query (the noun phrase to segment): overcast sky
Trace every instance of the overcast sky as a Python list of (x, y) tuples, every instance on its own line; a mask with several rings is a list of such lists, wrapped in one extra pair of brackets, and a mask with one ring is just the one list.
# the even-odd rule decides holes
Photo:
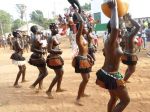
[[(70, 5), (67, 0), (0, 0), (1, 1), (0, 4), (0, 9), (4, 10), (10, 13), (15, 19), (18, 18), (19, 18), (19, 14), (17, 12), (15, 4), (26, 4), (27, 8), (27, 15), (28, 15), (33, 11), (38, 9), (39, 10), (43, 11), (45, 17), (51, 17), (52, 15), (52, 13), (55, 9), (56, 14), (63, 13), (65, 7), (66, 8), (70, 6)], [(83, 5), (84, 3), (88, 3), (91, 1), (89, 0), (79, 0), (81, 5)]]
[[(15, 4), (26, 4), (27, 8), (27, 15), (28, 15), (33, 11), (38, 9), (39, 10), (43, 11), (45, 17), (51, 17), (52, 15), (52, 13), (55, 9), (56, 14), (63, 14), (64, 8), (68, 7), (71, 5), (66, 1), (68, 0), (0, 0), (0, 9), (4, 10), (10, 13), (14, 18), (14, 19), (19, 18), (19, 14), (17, 12)], [(130, 13), (131, 11), (134, 16), (134, 17), (143, 16), (149, 16), (150, 18), (150, 15), (149, 10), (150, 12), (149, 0), (129, 0), (131, 5), (130, 6)], [(79, 0), (81, 5), (82, 5), (87, 2), (88, 3), (92, 0)], [(100, 7), (100, 4), (96, 4), (99, 6), (98, 10)]]
[(150, 9), (150, 0), (130, 0), (129, 10), (132, 14), (134, 18), (146, 17), (150, 17), (150, 11), (149, 13)]

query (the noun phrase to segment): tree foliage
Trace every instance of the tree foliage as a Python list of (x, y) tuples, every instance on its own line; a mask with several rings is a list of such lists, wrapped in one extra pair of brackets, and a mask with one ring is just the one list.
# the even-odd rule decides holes
[(40, 25), (43, 25), (44, 19), (43, 12), (39, 10), (34, 10), (36, 11), (32, 11), (31, 15), (30, 13), (31, 20), (32, 22)]
[[(91, 9), (91, 3), (85, 3), (82, 7), (81, 5), (82, 10), (86, 11), (90, 11)], [(64, 8), (64, 11), (67, 12), (68, 8)]]
[(48, 29), (50, 24), (50, 23), (54, 23), (56, 21), (54, 19), (50, 19), (44, 18), (43, 25), (42, 26), (46, 29)]
[(88, 11), (92, 10), (91, 9), (91, 3), (87, 4), (89, 3), (86, 3), (82, 6), (81, 6), (83, 10)]
[(17, 29), (26, 23), (22, 20), (18, 19), (17, 19), (15, 20), (14, 20), (12, 24), (12, 29), (11, 27), (12, 31)]
[(10, 32), (11, 31), (11, 27), (12, 19), (10, 14), (5, 11), (1, 10), (0, 11), (0, 27), (1, 25), (0, 30), (0, 35), (2, 35), (2, 30), (3, 32), (3, 33)]
[(35, 23), (39, 25), (40, 25), (46, 29), (47, 29), (50, 23), (54, 22), (54, 19), (50, 19), (44, 18), (43, 12), (39, 10), (37, 10), (33, 11), (30, 15), (31, 19), (31, 22)]

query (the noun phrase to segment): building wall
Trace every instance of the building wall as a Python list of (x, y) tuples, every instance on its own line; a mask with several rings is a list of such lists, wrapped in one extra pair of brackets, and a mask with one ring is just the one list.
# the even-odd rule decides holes
[[(98, 31), (102, 31), (106, 30), (106, 23), (108, 22), (109, 18), (108, 18), (103, 14), (101, 9), (101, 5), (103, 2), (103, 0), (91, 0), (91, 13), (93, 14), (94, 18), (95, 19), (100, 18), (100, 23), (95, 25), (95, 30)], [(97, 17), (98, 15), (99, 13), (99, 17)]]

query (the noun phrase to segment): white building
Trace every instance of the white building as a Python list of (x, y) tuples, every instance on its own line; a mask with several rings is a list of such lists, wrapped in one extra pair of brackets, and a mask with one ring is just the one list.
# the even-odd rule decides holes
[(93, 15), (95, 20), (100, 20), (100, 23), (98, 24), (96, 24), (95, 29), (97, 31), (101, 31), (106, 30), (106, 23), (108, 22), (109, 18), (108, 18), (103, 14), (101, 9), (101, 5), (103, 2), (103, 0), (91, 0), (91, 12)]
[(97, 13), (101, 14), (99, 15), (101, 20), (100, 20), (102, 24), (105, 23), (107, 23), (109, 19), (110, 18), (108, 18), (103, 14), (101, 9), (101, 5), (103, 2), (103, 0), (91, 0), (91, 10), (92, 14), (97, 14)]

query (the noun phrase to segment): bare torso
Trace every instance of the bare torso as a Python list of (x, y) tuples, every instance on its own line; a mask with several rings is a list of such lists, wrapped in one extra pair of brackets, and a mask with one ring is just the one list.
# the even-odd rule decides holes
[(22, 40), (19, 38), (14, 38), (13, 45), (14, 51), (20, 53), (18, 52), (22, 52), (24, 48), (24, 45), (23, 40)]
[(31, 51), (38, 54), (42, 54), (43, 53), (42, 50), (42, 43), (40, 43), (40, 39), (39, 35), (33, 35), (32, 38), (31, 44), (32, 43), (31, 47)]
[(134, 41), (134, 37), (132, 37), (128, 36), (130, 37), (125, 37), (124, 39), (125, 41), (125, 45), (124, 52), (127, 53), (133, 54), (136, 53), (135, 42)]
[(88, 54), (88, 43), (84, 37), (83, 36), (82, 34), (80, 37), (80, 41), (81, 43), (80, 45), (78, 41), (76, 41), (78, 46), (79, 46), (79, 55), (83, 56), (87, 56)]
[(56, 35), (54, 36), (53, 36), (49, 39), (48, 44), (48, 52), (49, 52), (51, 56), (56, 56), (62, 54), (62, 52), (60, 48), (59, 47), (60, 42), (59, 41), (57, 35)]
[(123, 54), (121, 47), (120, 47), (118, 42), (116, 40), (115, 44), (116, 44), (114, 48), (110, 45), (109, 40), (108, 38), (105, 43), (104, 48), (105, 59), (104, 64), (102, 68), (103, 69), (108, 72), (111, 73), (119, 72), (118, 71), (119, 67), (120, 59)]

